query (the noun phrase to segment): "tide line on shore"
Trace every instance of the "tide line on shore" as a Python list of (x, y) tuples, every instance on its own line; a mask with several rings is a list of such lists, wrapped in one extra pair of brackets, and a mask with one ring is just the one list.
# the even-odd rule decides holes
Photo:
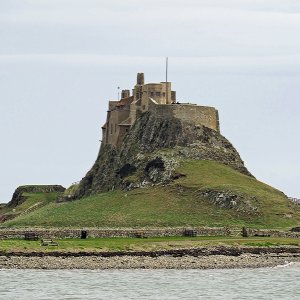
[[(108, 253), (91, 253), (87, 252), (83, 253), (54, 253), (56, 252), (44, 253), (31, 252), (23, 253), (0, 253), (0, 268), (3, 269), (209, 269), (232, 268), (249, 268), (270, 267), (287, 264), (293, 262), (300, 262), (300, 248), (296, 247), (259, 248), (247, 248), (223, 247), (212, 249), (194, 249), (193, 254), (185, 249), (176, 250), (172, 253), (168, 252), (142, 252), (136, 253), (124, 252), (118, 253), (114, 252)], [(227, 251), (221, 251), (222, 249)]]

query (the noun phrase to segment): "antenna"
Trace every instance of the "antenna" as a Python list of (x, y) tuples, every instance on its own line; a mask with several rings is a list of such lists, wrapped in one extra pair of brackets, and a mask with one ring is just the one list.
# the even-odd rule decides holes
[(166, 104), (168, 104), (168, 57), (166, 57)]

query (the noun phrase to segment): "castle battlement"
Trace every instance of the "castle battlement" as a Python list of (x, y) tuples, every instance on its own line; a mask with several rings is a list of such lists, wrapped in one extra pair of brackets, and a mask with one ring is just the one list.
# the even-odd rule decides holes
[(171, 90), (171, 82), (150, 83), (144, 84), (144, 73), (137, 73), (137, 82), (132, 91), (132, 96), (129, 90), (122, 90), (121, 95), (121, 99), (117, 101), (109, 101), (109, 104), (106, 123), (102, 126), (102, 143), (119, 147), (123, 141), (124, 137), (139, 115), (144, 112), (149, 111), (154, 114), (161, 117), (172, 117), (207, 127), (220, 132), (218, 112), (214, 107), (200, 106), (195, 104), (185, 103), (178, 103), (176, 100), (176, 92)]

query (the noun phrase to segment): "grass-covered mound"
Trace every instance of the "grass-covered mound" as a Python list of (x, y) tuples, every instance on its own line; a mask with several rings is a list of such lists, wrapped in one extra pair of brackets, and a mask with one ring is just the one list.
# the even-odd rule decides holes
[(300, 224), (300, 215), (297, 206), (290, 202), (283, 193), (271, 187), (237, 171), (228, 166), (212, 161), (186, 161), (176, 170), (179, 178), (168, 185), (135, 189), (130, 191), (124, 191), (118, 190), (94, 195), (71, 202), (59, 203), (54, 201), (38, 209), (20, 216), (3, 224), (5, 226), (88, 227), (125, 227), (188, 226), (246, 226), (266, 228), (289, 228)]
[(59, 193), (57, 192), (22, 192), (22, 202), (14, 206), (7, 205), (2, 207), (0, 210), (0, 216), (2, 220), (7, 220), (15, 218), (19, 216), (27, 216), (29, 213), (34, 211), (50, 203), (51, 203), (55, 202), (58, 198)]

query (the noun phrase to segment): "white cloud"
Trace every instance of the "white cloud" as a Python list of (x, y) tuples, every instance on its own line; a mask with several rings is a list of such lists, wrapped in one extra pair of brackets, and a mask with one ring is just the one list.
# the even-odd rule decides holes
[[(171, 57), (170, 60), (173, 69), (178, 71), (183, 70), (188, 70), (199, 69), (199, 73), (222, 74), (254, 74), (258, 76), (263, 76), (267, 75), (274, 76), (300, 76), (300, 55), (296, 56), (280, 56), (258, 57), (216, 57), (212, 56), (200, 57)], [(100, 55), (92, 54), (48, 54), (36, 55), (32, 54), (30, 55), (0, 55), (0, 65), (20, 63), (29, 63), (50, 64), (69, 65), (81, 67), (86, 66), (118, 67), (131, 66), (150, 65), (158, 67), (164, 63), (164, 57), (149, 57), (127, 56)]]
[(239, 56), (284, 55), (297, 55), (300, 50), (300, 41), (298, 37), (300, 30), (300, 14), (296, 8), (294, 12), (286, 13), (283, 7), (296, 7), (296, 1), (285, 1), (285, 6), (279, 1), (226, 1), (226, 5), (221, 1), (155, 1), (121, 1), (117, 0), (103, 1), (72, 1), (68, 0), (58, 1), (42, 1), (29, 0), (25, 1), (12, 1), (15, 5), (8, 9), (2, 9), (0, 15), (0, 25), (5, 30), (0, 31), (0, 38), (3, 43), (1, 53), (6, 53), (10, 51), (14, 53), (47, 53), (51, 52), (58, 53), (62, 52), (66, 53), (75, 48), (77, 52), (90, 52), (86, 49), (102, 54), (112, 53), (140, 55), (143, 53), (148, 56), (169, 53), (174, 56), (216, 55), (221, 56), (233, 55)]
[[(253, 21), (253, 16), (256, 16), (259, 22), (263, 21), (268, 22), (269, 18), (280, 22), (291, 23), (296, 18), (299, 22), (300, 4), (293, 4), (293, 10), (287, 2), (296, 3), (295, 1), (284, 1), (284, 6), (282, 1), (270, 0), (271, 1), (252, 0), (247, 0), (215, 1), (217, 0), (201, 1), (190, 0), (184, 1), (166, 0), (162, 1), (156, 0), (147, 1), (129, 0), (125, 1), (115, 0), (103, 1), (89, 0), (85, 1), (79, 0), (45, 0), (43, 1), (31, 0), (23, 1), (11, 1), (17, 4), (9, 6), (6, 10), (2, 9), (1, 16), (1, 20), (6, 22), (35, 23), (48, 23), (77, 24), (85, 22), (88, 24), (96, 22), (99, 23), (110, 21), (112, 23), (121, 23), (125, 21), (142, 27), (146, 25), (148, 21), (163, 23), (169, 20), (176, 24), (184, 21), (190, 24), (196, 21), (203, 23), (210, 20), (218, 24), (228, 20), (234, 21), (234, 19), (242, 22)], [(286, 13), (286, 8), (289, 8), (289, 14)]]

